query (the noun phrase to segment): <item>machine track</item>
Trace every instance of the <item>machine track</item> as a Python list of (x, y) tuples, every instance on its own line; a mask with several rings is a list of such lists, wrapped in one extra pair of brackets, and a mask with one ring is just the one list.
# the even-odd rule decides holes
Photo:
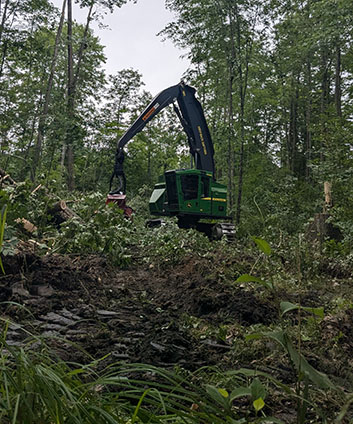
[(228, 242), (234, 242), (236, 238), (235, 225), (232, 223), (219, 223), (215, 225), (214, 225), (212, 229), (212, 239), (215, 240), (219, 240), (224, 237), (226, 238)]

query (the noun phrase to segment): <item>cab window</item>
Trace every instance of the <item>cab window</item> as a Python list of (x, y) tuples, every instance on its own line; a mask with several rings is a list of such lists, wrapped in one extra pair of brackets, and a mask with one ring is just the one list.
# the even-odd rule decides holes
[(208, 177), (203, 177), (205, 176), (201, 177), (201, 197), (209, 197), (209, 192), (210, 182)]
[(198, 197), (198, 186), (199, 176), (197, 175), (182, 175), (181, 178), (181, 185), (184, 198), (184, 200), (190, 200), (197, 199)]

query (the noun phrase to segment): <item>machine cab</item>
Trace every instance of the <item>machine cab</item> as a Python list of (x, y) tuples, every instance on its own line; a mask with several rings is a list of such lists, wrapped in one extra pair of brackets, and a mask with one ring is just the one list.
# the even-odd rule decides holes
[(165, 174), (165, 183), (158, 183), (155, 187), (149, 202), (150, 210), (151, 214), (172, 216), (177, 215), (194, 215), (202, 218), (224, 218), (226, 215), (226, 187), (215, 182), (211, 172), (197, 169), (190, 169), (188, 170), (179, 170), (167, 171)]

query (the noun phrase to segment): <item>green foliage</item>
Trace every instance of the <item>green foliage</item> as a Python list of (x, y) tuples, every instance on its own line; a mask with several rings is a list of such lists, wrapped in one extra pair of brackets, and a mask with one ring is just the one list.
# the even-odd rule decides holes
[(2, 396), (0, 412), (1, 422), (21, 423), (25, 424), (62, 422), (79, 423), (104, 423), (123, 422), (116, 411), (120, 413), (118, 404), (113, 411), (109, 411), (109, 405), (104, 405), (97, 395), (94, 384), (85, 382), (86, 377), (88, 381), (94, 374), (89, 367), (71, 366), (55, 359), (50, 359), (50, 353), (44, 344), (40, 345), (42, 349), (36, 350), (34, 345), (38, 340), (30, 340), (25, 349), (9, 346), (6, 342), (6, 325), (0, 341), (1, 351), (0, 362), (1, 366), (0, 373), (1, 373), (0, 384)]
[[(280, 420), (267, 416), (264, 412), (262, 418), (256, 419), (252, 410), (240, 412), (232, 406), (239, 397), (250, 397), (255, 414), (264, 409), (264, 400), (267, 395), (267, 390), (258, 375), (244, 377), (241, 371), (234, 376), (226, 389), (202, 382), (205, 378), (211, 378), (214, 374), (219, 377), (221, 373), (207, 370), (185, 375), (144, 364), (116, 364), (99, 371), (100, 361), (96, 361), (86, 365), (61, 362), (41, 339), (30, 338), (24, 348), (9, 345), (5, 340), (9, 322), (4, 322), (0, 343), (1, 348), (0, 361), (0, 390), (3, 396), (1, 402), (0, 415), (1, 421), (21, 424), (62, 422), (79, 423), (127, 423), (138, 422), (151, 423), (178, 422), (214, 424), (227, 422), (235, 424), (246, 423), (281, 423)], [(149, 375), (155, 375), (150, 380)]]
[(278, 331), (276, 332), (270, 332), (261, 334), (259, 333), (248, 336), (247, 339), (254, 339), (260, 337), (266, 337), (270, 338), (280, 344), (288, 353), (290, 357), (292, 362), (296, 369), (300, 374), (300, 378), (307, 373), (310, 380), (320, 388), (325, 389), (333, 389), (334, 387), (333, 383), (331, 382), (325, 374), (321, 373), (311, 366), (301, 353), (296, 350), (285, 331)]
[(311, 313), (320, 318), (324, 318), (324, 311), (323, 307), (318, 307), (314, 308), (306, 307), (299, 305), (294, 304), (290, 302), (280, 302), (280, 307), (282, 314), (283, 315), (291, 311), (296, 310), (302, 310)]
[(269, 256), (271, 253), (271, 248), (269, 244), (266, 240), (260, 238), (252, 237), (253, 240), (258, 247), (265, 255)]
[(168, 266), (179, 262), (184, 258), (195, 252), (200, 256), (207, 256), (212, 249), (212, 244), (205, 235), (195, 230), (189, 230), (179, 229), (176, 223), (172, 220), (167, 220), (161, 227), (152, 229), (140, 228), (140, 241), (139, 246), (144, 253), (144, 260), (154, 263), (158, 267)]
[[(238, 234), (260, 234), (271, 241), (281, 234), (295, 234), (322, 205), (322, 181), (330, 179), (334, 188), (334, 219), (343, 231), (346, 243), (352, 245), (352, 161), (350, 145), (352, 126), (350, 119), (352, 108), (350, 82), (353, 71), (350, 47), (352, 39), (349, 16), (350, 3), (346, 0), (337, 3), (318, 1), (307, 4), (252, 0), (240, 3), (187, 0), (187, 7), (179, 0), (167, 0), (166, 7), (173, 11), (175, 18), (160, 34), (189, 51), (190, 66), (185, 75), (188, 82), (196, 87), (207, 117), (216, 152), (217, 180), (229, 185), (230, 215), (241, 207), (242, 211)], [(48, 0), (19, 2), (8, 0), (1, 13), (3, 24), (0, 34), (2, 44), (0, 78), (2, 97), (0, 103), (0, 131), (1, 153), (0, 165), (18, 181), (28, 177), (60, 191), (66, 178), (62, 149), (68, 128), (73, 139), (76, 185), (80, 191), (106, 190), (113, 164), (116, 141), (153, 96), (143, 90), (144, 83), (138, 70), (123, 69), (111, 76), (105, 76), (102, 67), (104, 60), (103, 48), (91, 30), (85, 35), (84, 48), (75, 94), (75, 117), (67, 116), (66, 101), (66, 41), (61, 38), (45, 126), (40, 146), (38, 139), (38, 126), (48, 81), (48, 65), (52, 59), (59, 13)], [(166, 169), (189, 166), (185, 137), (171, 109), (156, 118), (127, 148), (126, 169), (129, 193), (136, 194), (142, 185), (151, 186)], [(74, 24), (73, 49), (77, 54), (84, 35), (84, 26)], [(100, 0), (97, 4), (107, 10), (122, 6), (126, 0)], [(34, 150), (38, 147), (40, 151), (39, 164), (34, 161)], [(86, 7), (91, 3), (85, 0), (78, 3)], [(237, 193), (240, 205), (236, 205)]]
[(52, 247), (56, 251), (64, 253), (85, 254), (97, 253), (107, 255), (110, 259), (113, 265), (124, 267), (131, 263), (131, 248), (134, 232), (132, 223), (123, 217), (122, 210), (118, 208), (114, 203), (107, 206), (103, 205), (94, 210), (90, 210), (90, 217), (86, 217), (84, 221), (80, 218), (73, 218), (61, 225), (60, 231)]
[[(274, 286), (272, 282), (270, 281), (266, 281), (260, 278), (248, 274), (244, 274), (237, 278), (238, 279), (234, 282), (237, 283), (241, 283), (254, 282), (259, 284), (269, 290), (274, 291)], [(269, 256), (271, 255), (272, 251), (272, 250), (269, 244), (266, 240), (252, 236), (251, 238), (254, 242), (256, 246), (264, 255)], [(256, 264), (260, 258), (258, 258), (253, 267), (254, 268)]]
[(267, 288), (268, 289), (273, 290), (273, 284), (270, 282), (265, 281), (259, 278), (252, 276), (248, 274), (244, 274), (237, 278), (236, 283), (251, 282), (255, 282)]

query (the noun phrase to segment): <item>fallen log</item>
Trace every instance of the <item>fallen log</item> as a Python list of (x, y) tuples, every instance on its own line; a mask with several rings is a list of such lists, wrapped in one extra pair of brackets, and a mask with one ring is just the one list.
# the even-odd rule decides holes
[(47, 209), (47, 213), (52, 217), (50, 221), (55, 223), (58, 226), (64, 222), (65, 222), (74, 217), (79, 218), (78, 215), (69, 208), (64, 200), (60, 200), (51, 206)]
[(24, 230), (29, 233), (34, 233), (37, 229), (37, 227), (29, 221), (27, 219), (23, 218), (18, 218), (14, 220), (16, 221), (15, 222), (21, 225), (23, 229)]

